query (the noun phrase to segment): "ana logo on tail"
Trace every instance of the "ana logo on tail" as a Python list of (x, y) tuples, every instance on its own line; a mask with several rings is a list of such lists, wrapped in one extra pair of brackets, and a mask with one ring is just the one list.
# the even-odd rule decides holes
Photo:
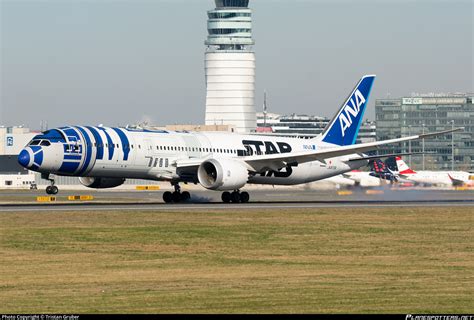
[[(345, 131), (352, 125), (353, 119), (357, 117), (360, 111), (360, 107), (366, 102), (366, 100), (360, 91), (357, 89), (353, 96), (350, 99), (348, 104), (346, 104), (343, 110), (339, 116), (339, 122), (340, 124), (342, 137), (346, 136), (345, 135)], [(355, 97), (355, 102), (354, 100)]]
[(374, 75), (369, 75), (362, 77), (349, 96), (339, 109), (335, 116), (330, 122), (324, 131), (322, 137), (322, 141), (336, 145), (343, 146), (351, 145), (355, 144), (359, 129), (362, 122), (365, 110), (367, 106), (370, 93), (375, 77)]

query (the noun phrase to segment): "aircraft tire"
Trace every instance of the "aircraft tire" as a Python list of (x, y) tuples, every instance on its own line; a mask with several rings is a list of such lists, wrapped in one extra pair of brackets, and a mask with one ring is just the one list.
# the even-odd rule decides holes
[(52, 191), (52, 186), (47, 186), (46, 189), (46, 193), (49, 195), (53, 194)]
[(173, 202), (177, 203), (181, 202), (183, 198), (180, 192), (176, 191), (172, 194), (172, 198)]
[(171, 192), (169, 191), (168, 191), (163, 194), (163, 200), (165, 203), (169, 203), (173, 202), (173, 196)]
[(231, 194), (228, 192), (223, 192), (221, 198), (224, 203), (230, 203), (231, 201)]
[(51, 186), (51, 191), (53, 195), (56, 195), (59, 191), (58, 187), (56, 186)]
[(186, 201), (190, 200), (191, 196), (189, 192), (185, 191), (184, 192), (183, 191), (181, 195), (182, 197), (182, 201)]
[(239, 203), (241, 201), (241, 197), (239, 192), (235, 191), (233, 193), (232, 191), (231, 197), (231, 201), (234, 203)]
[(240, 199), (242, 203), (248, 203), (250, 199), (250, 196), (248, 192), (242, 192), (240, 195)]

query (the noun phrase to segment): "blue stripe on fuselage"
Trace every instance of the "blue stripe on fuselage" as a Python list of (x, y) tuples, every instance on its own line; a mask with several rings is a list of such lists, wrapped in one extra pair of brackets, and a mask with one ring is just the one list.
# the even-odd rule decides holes
[(69, 154), (65, 154), (64, 156), (64, 160), (81, 160), (82, 156), (80, 155)]
[(39, 150), (41, 151), (35, 153), (34, 156), (34, 163), (38, 165), (38, 166), (42, 166), (41, 165), (43, 161), (43, 150)]
[(123, 153), (124, 151), (124, 156), (123, 160), (127, 162), (128, 158), (130, 151), (130, 144), (128, 139), (126, 135), (121, 129), (117, 128), (112, 128), (119, 136), (121, 140), (122, 147)]
[(83, 165), (78, 174), (79, 175), (83, 174), (87, 169), (91, 161), (92, 155), (92, 142), (89, 137), (87, 133), (84, 129), (80, 127), (76, 127), (82, 134), (84, 138), (84, 143), (86, 147), (86, 157)]
[(104, 155), (104, 145), (101, 137), (99, 132), (94, 128), (90, 126), (85, 127), (88, 128), (90, 130), (94, 137), (96, 141), (97, 149), (97, 158), (98, 160), (102, 160)]
[(71, 127), (64, 129), (63, 130), (67, 137), (70, 142), (72, 140), (69, 138), (73, 137), (77, 139), (76, 140), (80, 139), (80, 137), (78, 133), (74, 128)]
[(60, 167), (59, 172), (64, 173), (73, 174), (78, 168), (80, 164), (80, 162), (63, 162), (62, 166)]
[(105, 128), (101, 127), (96, 128), (100, 130), (101, 130), (105, 133), (107, 140), (109, 153), (108, 158), (108, 160), (112, 160), (114, 153), (114, 147), (113, 142), (110, 136), (107, 132)]

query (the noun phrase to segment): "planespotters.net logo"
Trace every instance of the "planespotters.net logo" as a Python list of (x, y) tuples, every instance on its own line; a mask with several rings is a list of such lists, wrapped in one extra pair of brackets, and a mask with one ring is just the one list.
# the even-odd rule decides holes
[(474, 315), (413, 315), (410, 314), (406, 315), (405, 320), (474, 320)]

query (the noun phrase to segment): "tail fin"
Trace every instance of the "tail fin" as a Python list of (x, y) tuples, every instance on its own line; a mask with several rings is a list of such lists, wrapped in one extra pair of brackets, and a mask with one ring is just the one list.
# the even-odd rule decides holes
[(403, 161), (401, 157), (396, 157), (396, 162), (398, 169), (399, 174), (405, 175), (410, 174), (415, 174), (416, 172), (409, 168), (409, 166)]
[(362, 77), (348, 98), (328, 125), (322, 135), (322, 141), (333, 144), (342, 146), (354, 144), (358, 135), (359, 129), (363, 119), (364, 114), (375, 77), (375, 75), (367, 75)]
[(370, 166), (371, 171), (372, 171), (376, 173), (389, 173), (389, 172), (385, 164), (382, 160), (378, 159), (373, 159), (375, 160), (371, 161)]

